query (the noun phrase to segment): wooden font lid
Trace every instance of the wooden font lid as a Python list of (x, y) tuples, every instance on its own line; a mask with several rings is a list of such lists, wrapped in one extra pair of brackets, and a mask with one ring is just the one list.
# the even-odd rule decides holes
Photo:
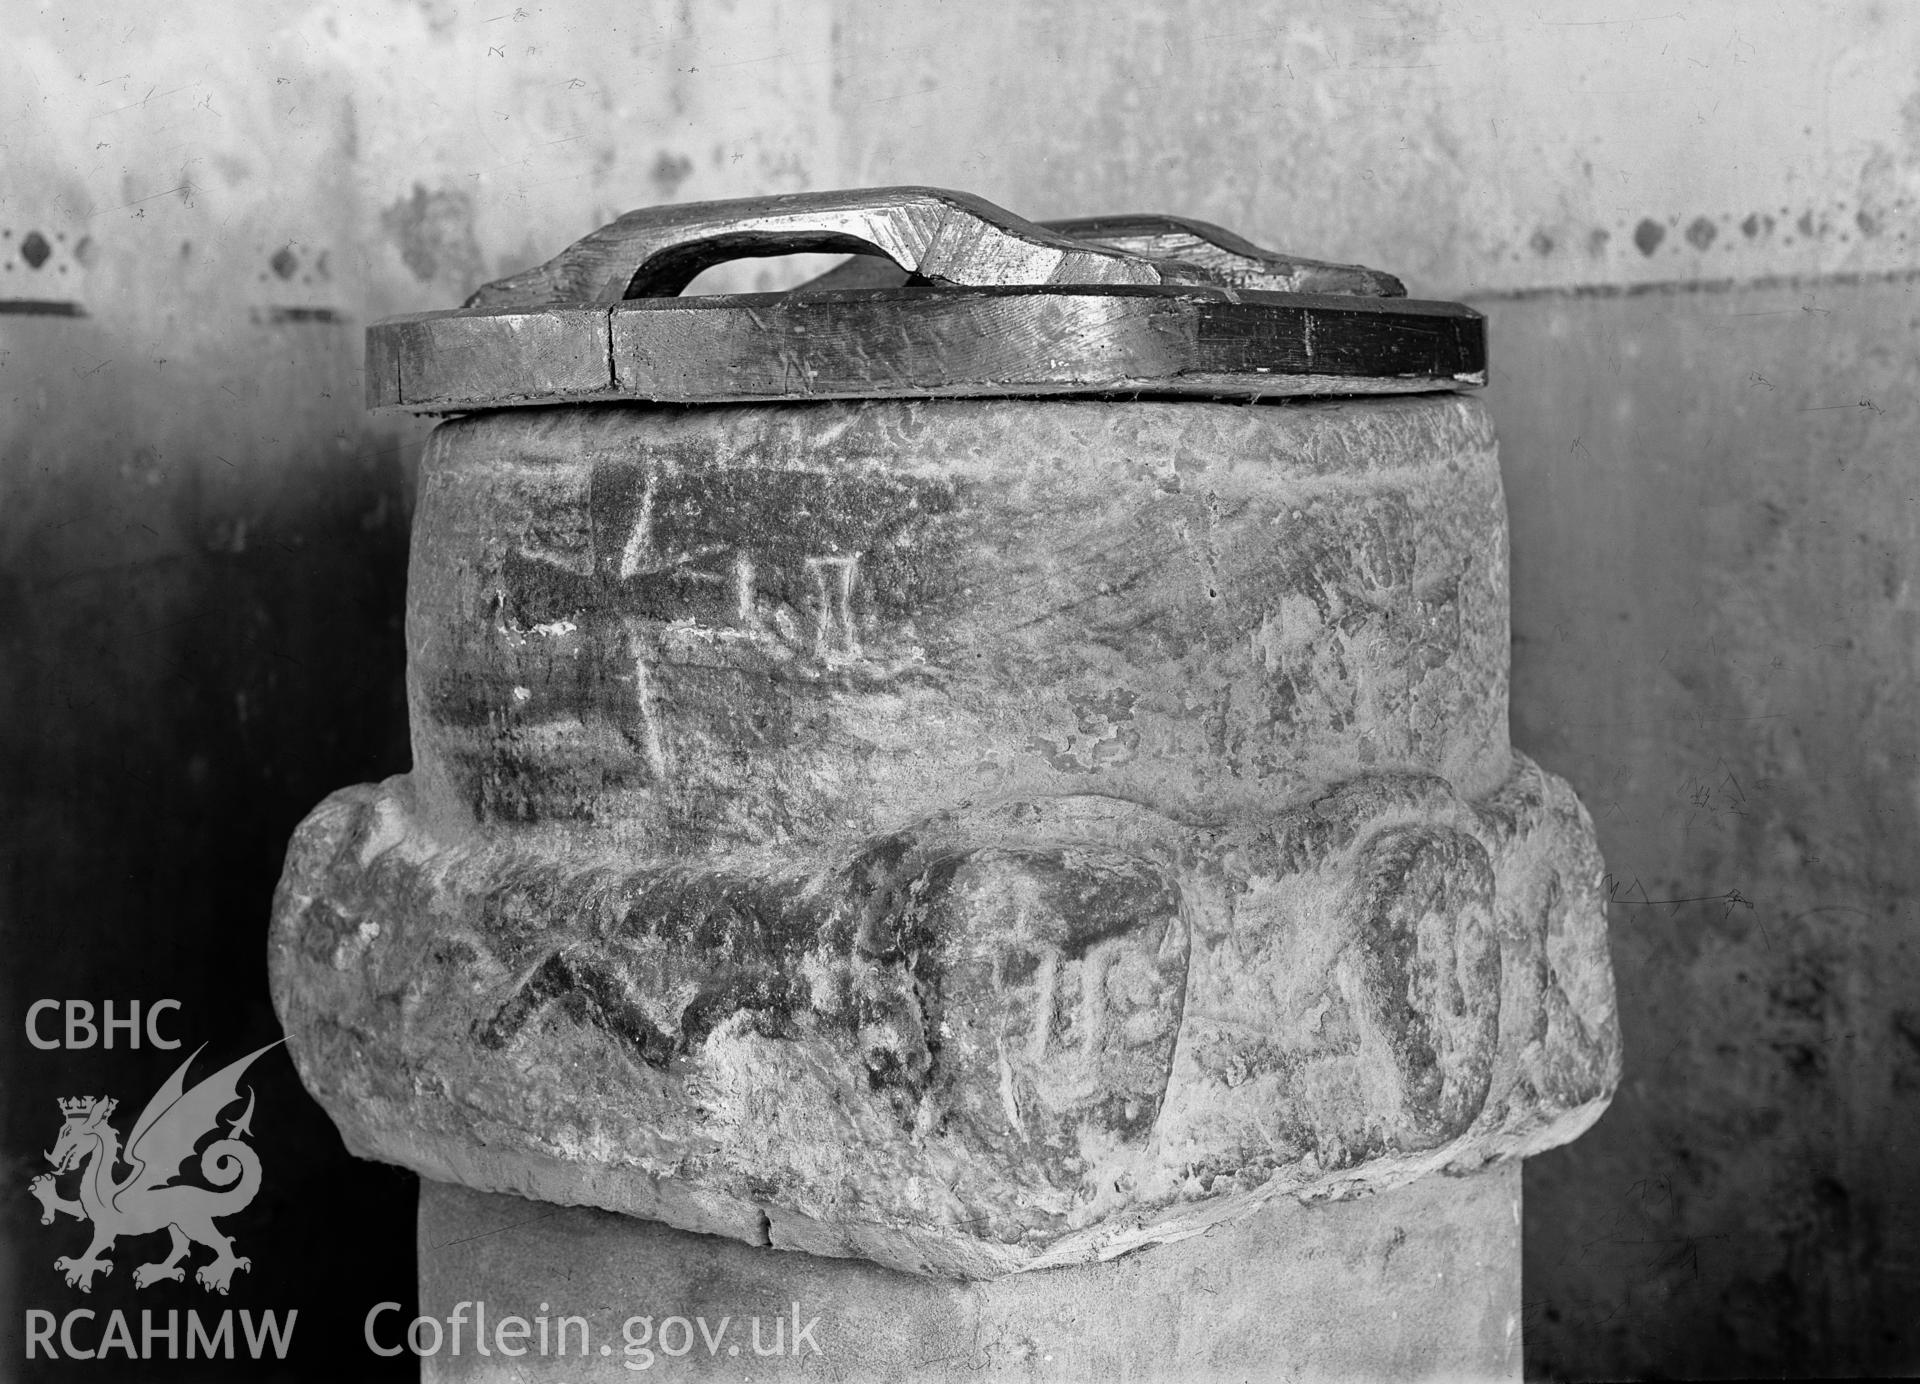
[[(538, 267), (484, 286), (460, 310), (391, 317), (367, 328), (368, 407), (422, 413), (603, 401), (722, 402), (889, 397), (1179, 394), (1242, 399), (1321, 394), (1407, 393), (1485, 384), (1484, 319), (1461, 304), (1410, 300), (1392, 275), (1271, 252), (1206, 223), (1158, 215), (1031, 223), (971, 195), (915, 186), (665, 206), (627, 213)], [(703, 269), (732, 259), (809, 251), (850, 252), (855, 258), (786, 293), (677, 296)]]

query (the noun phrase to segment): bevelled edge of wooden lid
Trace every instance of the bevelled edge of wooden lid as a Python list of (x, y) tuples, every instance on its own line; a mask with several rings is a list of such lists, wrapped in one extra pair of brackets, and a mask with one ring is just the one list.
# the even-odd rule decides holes
[(1350, 293), (1276, 293), (1192, 284), (1047, 285), (830, 289), (774, 294), (638, 298), (607, 305), (476, 308), (392, 317), (367, 328), (367, 400), (369, 409), (429, 414), (591, 402), (719, 403), (786, 400), (938, 397), (1179, 395), (1250, 400), (1318, 395), (1408, 393), (1474, 388), (1487, 383), (1485, 318), (1462, 304)]

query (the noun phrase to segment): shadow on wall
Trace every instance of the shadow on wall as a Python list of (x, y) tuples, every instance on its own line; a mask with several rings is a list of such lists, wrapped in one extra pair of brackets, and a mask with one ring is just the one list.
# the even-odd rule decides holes
[(1920, 1274), (1909, 1248), (1920, 1241), (1920, 1061), (1916, 757), (1913, 440), (1920, 432), (1910, 341), (1920, 280), (1889, 277), (1482, 302), (1503, 345), (1494, 389), (1513, 530), (1513, 740), (1576, 784), (1593, 815), (1609, 870), (1610, 919), (1626, 1064), (1613, 1108), (1585, 1138), (1527, 1164), (1525, 1290), (1530, 1369), (1555, 1378), (1906, 1374), (1920, 1367)]
[[(327, 790), (407, 767), (400, 617), (409, 511), (409, 441), (291, 401), (331, 392), (350, 407), (358, 392), (348, 335), (326, 310), (216, 319), (163, 362), (168, 346), (133, 340), (108, 304), (66, 298), (71, 310), (12, 309), (5, 320), (0, 375), (11, 388), (0, 536), (0, 676), (11, 715), (0, 726), (0, 818), (7, 822), (0, 887), (10, 1025), (47, 998), (29, 1044), (16, 1026), (4, 1085), (8, 1196), (4, 1224), (13, 1283), (4, 1332), (13, 1337), (30, 1309), (76, 1319), (73, 1347), (105, 1345), (112, 1310), (125, 1312), (139, 1350), (141, 1312), (194, 1311), (212, 1332), (221, 1312), (298, 1314), (290, 1358), (309, 1378), (367, 1377), (358, 1321), (373, 1301), (413, 1299), (412, 1178), (350, 1157), (279, 1049), (265, 1055), (246, 1077), (251, 1140), (263, 1169), (258, 1196), (218, 1225), (250, 1263), (219, 1296), (192, 1277), (212, 1256), (196, 1247), (181, 1281), (136, 1288), (133, 1268), (166, 1257), (165, 1235), (124, 1236), (85, 1295), (53, 1263), (86, 1250), (89, 1228), (63, 1215), (48, 1227), (25, 1192), (61, 1129), (63, 1100), (112, 1096), (123, 1137), (152, 1092), (196, 1049), (195, 1079), (279, 1037), (265, 982), (264, 925), (288, 834)], [(136, 1032), (96, 1025), (167, 1000), (179, 1005)], [(26, 1362), (23, 1378), (62, 1378), (95, 1362), (53, 1363)], [(0, 1351), (22, 1361), (27, 1343), (12, 1339)], [(158, 1360), (141, 1377), (170, 1377)]]

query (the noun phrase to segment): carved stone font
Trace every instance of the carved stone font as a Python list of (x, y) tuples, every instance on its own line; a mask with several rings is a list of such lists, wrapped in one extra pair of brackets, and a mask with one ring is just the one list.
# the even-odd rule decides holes
[(1572, 1138), (1599, 1116), (1617, 1079), (1618, 1045), (1593, 831), (1569, 788), (1508, 747), (1505, 516), (1491, 428), (1472, 399), (1431, 396), (1277, 406), (1194, 402), (964, 400), (511, 410), (447, 422), (432, 437), (422, 471), (407, 629), (415, 765), (410, 775), (333, 795), (303, 823), (290, 850), (271, 937), (275, 994), (300, 1071), (355, 1151), (479, 1188), (602, 1207), (759, 1243), (964, 1278), (1089, 1260), (1192, 1234), (1277, 1196), (1333, 1199), (1531, 1153)]

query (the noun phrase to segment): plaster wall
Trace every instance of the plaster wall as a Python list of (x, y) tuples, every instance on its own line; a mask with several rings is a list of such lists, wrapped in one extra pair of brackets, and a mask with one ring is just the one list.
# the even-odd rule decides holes
[[(186, 1042), (234, 1055), (274, 1038), (260, 956), (267, 900), (292, 823), (328, 789), (406, 767), (397, 621), (417, 427), (366, 419), (359, 407), (360, 328), (384, 314), (446, 306), (636, 204), (909, 180), (971, 189), (1032, 217), (1142, 208), (1197, 214), (1279, 247), (1394, 269), (1418, 296), (1466, 298), (1488, 312), (1514, 542), (1514, 741), (1583, 791), (1617, 883), (1612, 917), (1628, 1066), (1616, 1107), (1584, 1140), (1527, 1167), (1525, 1317), (1530, 1368), (1575, 1376), (1891, 1371), (1919, 1366), (1916, 1178), (1906, 1153), (1920, 1104), (1915, 901), (1914, 293), (1920, 207), (1920, 16), (1887, 4), (1447, 5), (738, 0), (734, 3), (44, 5), (5, 0), (0, 79), (0, 678), (13, 713), (0, 733), (8, 1033), (44, 995), (180, 996)], [(316, 1277), (360, 1275), (335, 1332), (364, 1366), (353, 1327), (372, 1279), (410, 1283), (408, 1188), (345, 1158), (285, 1067), (261, 1078), (279, 1143), (252, 1235), (308, 1253), (259, 1252), (258, 1303)], [(58, 1097), (102, 1089), (134, 1102), (172, 1070), (177, 1054), (31, 1051), (14, 1038), (3, 1094), (11, 1185), (38, 1171)], [(73, 1296), (45, 1266), (57, 1248), (24, 1195), (6, 1212), (15, 1304), (57, 1307)], [(343, 1198), (394, 1231), (368, 1267), (328, 1224)], [(768, 263), (727, 270), (720, 286), (777, 286), (801, 271)]]

